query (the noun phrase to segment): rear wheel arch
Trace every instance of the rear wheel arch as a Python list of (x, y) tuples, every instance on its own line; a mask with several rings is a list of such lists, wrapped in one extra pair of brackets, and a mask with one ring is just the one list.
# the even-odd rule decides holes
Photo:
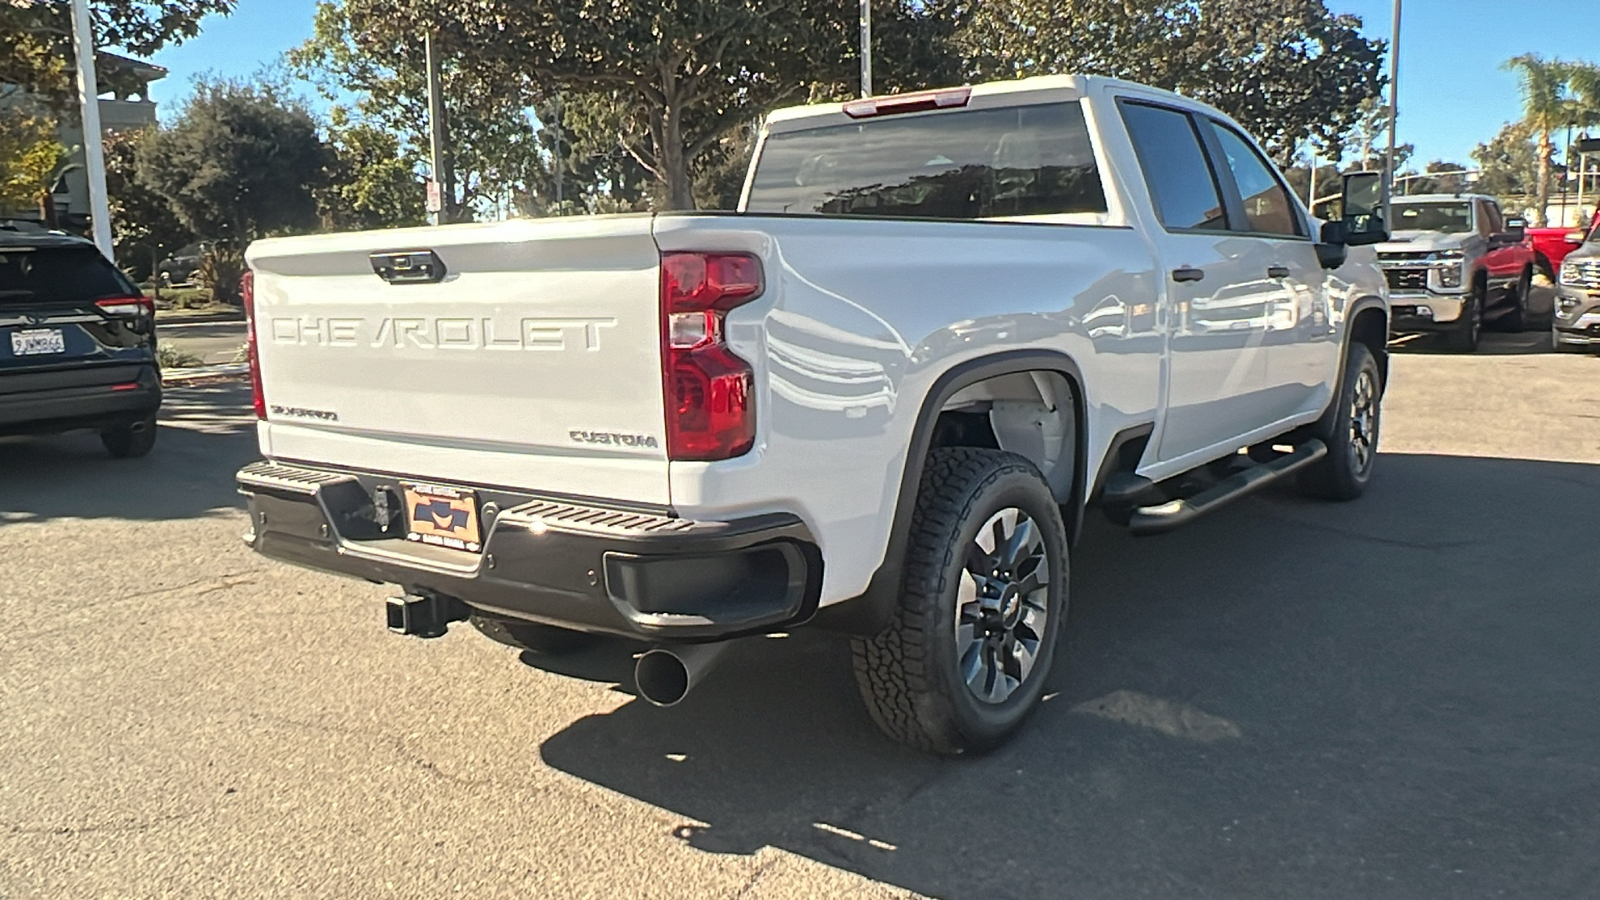
[(1001, 442), (991, 426), (986, 437), (979, 430), (975, 440), (940, 444), (935, 441), (942, 423), (950, 424), (951, 400), (961, 403), (961, 392), (982, 384), (1037, 373), (1057, 376), (1066, 384), (1071, 397), (1058, 398), (1058, 409), (1071, 414), (1073, 468), (1065, 484), (1065, 499), (1059, 496), (1069, 544), (1075, 543), (1081, 528), (1085, 500), (1086, 446), (1086, 400), (1082, 370), (1068, 354), (1052, 351), (1020, 350), (1001, 353), (960, 363), (943, 372), (923, 398), (915, 421), (896, 498), (886, 552), (863, 595), (822, 609), (815, 619), (817, 625), (858, 634), (875, 634), (888, 625), (898, 600), (900, 576), (906, 558), (910, 523), (923, 473), (931, 452), (938, 446), (999, 447)]

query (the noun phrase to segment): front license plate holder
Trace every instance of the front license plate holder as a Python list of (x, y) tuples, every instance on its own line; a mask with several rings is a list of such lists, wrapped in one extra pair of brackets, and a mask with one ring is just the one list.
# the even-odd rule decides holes
[(407, 531), (406, 540), (476, 554), (483, 550), (478, 503), (475, 491), (439, 485), (415, 483), (402, 483)]

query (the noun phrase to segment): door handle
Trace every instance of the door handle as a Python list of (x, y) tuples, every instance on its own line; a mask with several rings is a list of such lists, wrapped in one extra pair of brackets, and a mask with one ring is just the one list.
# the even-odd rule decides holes
[(1291, 273), (1289, 267), (1278, 265), (1272, 265), (1267, 270), (1268, 277), (1272, 279), (1285, 279), (1289, 277)]
[(1171, 272), (1172, 279), (1176, 282), (1197, 282), (1203, 280), (1205, 274), (1202, 269), (1190, 267), (1180, 267)]

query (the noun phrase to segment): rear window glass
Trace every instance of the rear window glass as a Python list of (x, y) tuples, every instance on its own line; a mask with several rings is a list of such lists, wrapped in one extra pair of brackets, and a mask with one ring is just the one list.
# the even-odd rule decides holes
[(1106, 212), (1107, 206), (1082, 110), (1078, 104), (1052, 104), (880, 119), (769, 135), (764, 145), (746, 207), (749, 212), (950, 219), (973, 219)]
[(0, 304), (43, 303), (50, 304), (87, 302), (112, 297), (135, 296), (142, 293), (94, 248), (17, 248), (0, 245)]

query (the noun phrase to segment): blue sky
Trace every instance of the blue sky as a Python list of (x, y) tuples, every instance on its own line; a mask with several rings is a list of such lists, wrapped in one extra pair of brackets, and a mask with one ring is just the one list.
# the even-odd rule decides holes
[[(1503, 123), (1521, 117), (1516, 77), (1499, 69), (1504, 59), (1526, 52), (1600, 62), (1600, 20), (1582, 17), (1583, 0), (1521, 0), (1515, 3), (1492, 0), (1405, 0), (1400, 55), (1399, 140), (1416, 144), (1418, 162), (1438, 158), (1467, 163), (1470, 149), (1493, 136)], [(153, 86), (152, 95), (169, 115), (188, 91), (190, 79), (204, 71), (232, 77), (249, 76), (310, 36), (315, 0), (240, 0), (232, 17), (208, 19), (201, 34), (186, 44), (162, 51), (152, 61), (169, 69), (169, 77)], [(1325, 0), (1331, 10), (1361, 16), (1368, 36), (1388, 37), (1390, 29), (1391, 0)], [(854, 9), (855, 3), (841, 3), (841, 8)]]

